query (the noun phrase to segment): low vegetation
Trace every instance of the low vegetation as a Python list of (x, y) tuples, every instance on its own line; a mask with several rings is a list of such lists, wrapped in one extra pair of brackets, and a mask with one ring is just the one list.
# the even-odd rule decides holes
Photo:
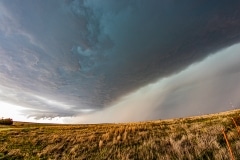
[[(227, 160), (231, 159), (225, 138), (223, 134), (223, 129), (229, 142), (233, 156), (237, 160), (240, 156), (240, 136), (238, 132), (240, 121), (240, 109), (227, 112), (199, 117), (193, 117), (181, 119), (163, 120), (134, 123), (112, 124), (78, 125), (65, 125), (43, 124), (24, 123), (16, 122), (9, 129), (5, 128), (0, 129), (0, 159), (87, 159), (97, 160), (104, 159), (125, 160), (129, 159), (144, 160), (152, 159), (173, 160), (177, 159), (196, 160)], [(232, 118), (234, 117), (235, 125)]]
[(0, 118), (0, 125), (12, 125), (13, 124), (13, 120), (9, 118), (4, 119), (3, 117), (1, 120)]

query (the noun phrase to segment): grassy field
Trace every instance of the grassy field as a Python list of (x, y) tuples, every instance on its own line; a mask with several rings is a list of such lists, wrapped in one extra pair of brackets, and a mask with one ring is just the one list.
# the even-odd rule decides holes
[(136, 123), (111, 124), (71, 125), (41, 124), (15, 122), (12, 126), (0, 125), (0, 159), (67, 159), (90, 159), (94, 160), (107, 159), (116, 160), (129, 159), (144, 160), (153, 159), (168, 160), (172, 159), (213, 160), (228, 160), (231, 158), (224, 137), (222, 129), (225, 131), (235, 160), (240, 159), (240, 136), (237, 130), (240, 126), (236, 127), (231, 118), (234, 118), (237, 124), (240, 125), (240, 109), (216, 114), (178, 119), (152, 121)]

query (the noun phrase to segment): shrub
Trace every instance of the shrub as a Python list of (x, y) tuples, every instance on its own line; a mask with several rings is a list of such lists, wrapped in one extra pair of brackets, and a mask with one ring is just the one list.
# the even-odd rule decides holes
[(13, 124), (13, 120), (10, 118), (2, 119), (4, 118), (0, 119), (0, 124), (5, 125), (12, 125)]

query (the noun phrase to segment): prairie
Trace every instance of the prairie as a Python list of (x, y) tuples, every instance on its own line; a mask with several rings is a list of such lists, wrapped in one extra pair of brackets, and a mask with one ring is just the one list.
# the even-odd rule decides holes
[[(75, 125), (55, 124), (41, 124), (33, 123), (15, 122), (10, 126), (0, 125), (0, 159), (52, 159), (84, 159), (88, 160), (103, 159), (126, 160), (130, 159), (143, 160), (157, 159), (164, 160), (173, 160), (177, 159), (194, 160), (228, 160), (232, 158), (230, 152), (231, 149), (232, 155), (235, 160), (240, 159), (240, 134), (238, 131), (240, 128), (240, 110), (233, 110), (231, 111), (208, 115), (174, 119), (150, 121), (134, 123), (104, 124), (79, 124)], [(224, 137), (223, 130), (227, 137), (230, 146), (230, 150)]]

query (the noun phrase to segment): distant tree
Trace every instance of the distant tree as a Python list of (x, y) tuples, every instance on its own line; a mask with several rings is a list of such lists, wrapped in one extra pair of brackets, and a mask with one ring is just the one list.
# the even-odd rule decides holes
[(0, 120), (0, 124), (3, 125), (12, 125), (13, 124), (13, 120), (10, 118), (4, 118), (6, 119), (3, 118), (1, 119)]

